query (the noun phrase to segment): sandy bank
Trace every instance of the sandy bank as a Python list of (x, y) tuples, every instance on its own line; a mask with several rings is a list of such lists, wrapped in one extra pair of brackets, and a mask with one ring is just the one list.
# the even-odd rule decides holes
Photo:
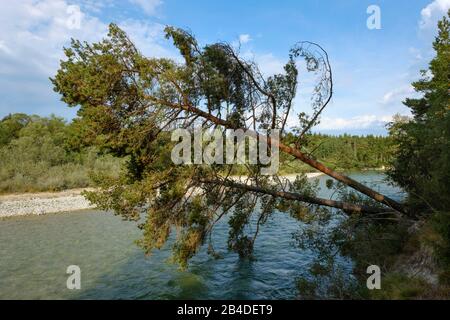
[[(0, 195), (0, 218), (15, 216), (32, 215), (41, 215), (49, 213), (54, 213), (74, 211), (95, 208), (81, 195), (81, 191), (93, 189), (74, 189), (58, 192), (52, 192), (32, 193), (20, 194)], [(307, 173), (307, 178), (313, 178), (322, 175), (322, 173)], [(293, 182), (296, 176), (295, 174), (282, 176)], [(243, 181), (246, 177), (242, 176), (232, 178)]]
[[(279, 176), (280, 178), (289, 180), (291, 182), (295, 181), (296, 178), (298, 174), (289, 174), (285, 175)], [(230, 179), (241, 182), (245, 182), (246, 181), (248, 177), (246, 176), (230, 176)], [(323, 175), (323, 173), (319, 172), (315, 172), (313, 173), (306, 173), (307, 178), (314, 178)]]

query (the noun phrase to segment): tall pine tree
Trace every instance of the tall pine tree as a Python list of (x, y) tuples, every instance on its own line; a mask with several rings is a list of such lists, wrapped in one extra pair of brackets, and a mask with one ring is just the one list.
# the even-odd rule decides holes
[[(431, 60), (428, 70), (421, 70), (422, 79), (411, 84), (417, 92), (423, 95), (417, 99), (406, 99), (404, 104), (411, 109), (413, 116), (412, 121), (394, 124), (391, 128), (391, 132), (395, 134), (398, 145), (398, 154), (389, 173), (392, 178), (409, 192), (411, 205), (422, 212), (427, 211), (447, 211), (450, 207), (450, 95), (449, 87), (450, 73), (450, 42), (449, 37), (450, 22), (446, 16), (438, 24), (438, 34), (433, 43), (433, 47), (436, 52), (435, 58)], [(446, 14), (450, 17), (450, 11)]]

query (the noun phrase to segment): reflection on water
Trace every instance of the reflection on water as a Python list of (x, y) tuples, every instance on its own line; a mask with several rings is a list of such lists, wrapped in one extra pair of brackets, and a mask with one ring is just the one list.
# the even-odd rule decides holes
[[(291, 299), (296, 297), (295, 279), (305, 271), (305, 266), (313, 259), (313, 253), (300, 250), (293, 246), (291, 234), (300, 227), (300, 223), (281, 213), (275, 213), (263, 227), (255, 245), (255, 261), (240, 261), (237, 255), (226, 251), (227, 225), (225, 221), (216, 226), (214, 236), (215, 249), (222, 254), (223, 259), (215, 259), (206, 254), (205, 248), (192, 260), (188, 271), (182, 272), (166, 261), (170, 255), (170, 245), (148, 257), (133, 243), (141, 235), (133, 222), (123, 222), (120, 218), (104, 212), (90, 210), (79, 212), (41, 216), (11, 218), (0, 222), (0, 299), (224, 299)], [(68, 265), (78, 265), (81, 269), (81, 290), (67, 290), (66, 285)], [(352, 175), (359, 180), (378, 182), (384, 178), (378, 172)], [(394, 197), (398, 197), (398, 190), (383, 183), (379, 190)], [(324, 184), (326, 177), (320, 177), (320, 185)], [(328, 192), (324, 189), (321, 196), (326, 196)]]

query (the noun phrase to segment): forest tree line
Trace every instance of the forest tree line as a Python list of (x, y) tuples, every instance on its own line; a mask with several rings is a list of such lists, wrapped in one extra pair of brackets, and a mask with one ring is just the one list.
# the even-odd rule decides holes
[[(389, 136), (374, 135), (370, 134), (364, 136), (347, 134), (337, 135), (330, 135), (318, 133), (312, 133), (307, 138), (307, 149), (310, 154), (332, 168), (340, 170), (382, 169), (388, 166), (394, 157), (395, 147), (393, 139)], [(285, 156), (282, 160), (281, 170), (285, 172), (299, 172), (294, 163), (298, 164), (298, 161), (292, 162)], [(296, 136), (290, 132), (286, 137), (286, 140), (292, 143), (296, 140)]]
[[(121, 164), (124, 160), (99, 150), (83, 131), (85, 128), (78, 119), (69, 123), (62, 118), (54, 116), (45, 117), (16, 113), (4, 117), (0, 122), (0, 193), (23, 192), (56, 191), (73, 188), (94, 187), (96, 182), (91, 178), (100, 172), (117, 176)], [(376, 136), (372, 135), (362, 136), (345, 134), (341, 135), (329, 135), (317, 133), (308, 136), (308, 148), (313, 156), (318, 158), (331, 167), (341, 170), (355, 170), (387, 167), (392, 159), (394, 147), (392, 138), (388, 136)], [(282, 154), (280, 161), (280, 173), (287, 174), (310, 172), (311, 168)], [(290, 133), (285, 138), (292, 142), (296, 139), (294, 134)]]
[(4, 117), (0, 123), (0, 193), (55, 191), (93, 186), (92, 176), (99, 173), (114, 175), (120, 170), (121, 160), (110, 155), (103, 155), (95, 147), (81, 143), (78, 137), (76, 122), (68, 123), (63, 119), (54, 116), (46, 117), (16, 113)]

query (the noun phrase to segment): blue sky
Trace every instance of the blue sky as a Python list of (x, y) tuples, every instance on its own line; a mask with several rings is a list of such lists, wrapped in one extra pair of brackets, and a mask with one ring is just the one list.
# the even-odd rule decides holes
[[(332, 102), (322, 116), (322, 121), (315, 130), (326, 133), (385, 134), (384, 124), (396, 113), (409, 114), (400, 101), (414, 94), (410, 84), (433, 56), (431, 44), (436, 31), (436, 23), (450, 7), (450, 0), (413, 0), (367, 1), (363, 0), (307, 1), (294, 0), (276, 1), (238, 1), (124, 0), (120, 1), (106, 0), (20, 0), (16, 1), (0, 0), (0, 118), (15, 111), (44, 115), (55, 114), (69, 119), (76, 115), (76, 110), (66, 107), (54, 92), (48, 78), (56, 73), (63, 46), (68, 44), (71, 37), (89, 41), (97, 41), (105, 34), (108, 22), (115, 22), (125, 29), (144, 54), (152, 56), (165, 56), (177, 58), (177, 53), (163, 37), (163, 26), (172, 25), (188, 29), (204, 44), (216, 41), (241, 42), (240, 53), (258, 62), (264, 74), (269, 75), (281, 71), (290, 47), (298, 41), (307, 40), (319, 43), (328, 51), (334, 73), (335, 93)], [(309, 110), (309, 100), (313, 78), (301, 69), (298, 96), (295, 102), (295, 111)], [(368, 30), (366, 23), (369, 15), (366, 11), (371, 4), (379, 6), (381, 14), (381, 29)], [(294, 115), (289, 122), (294, 125), (296, 119)]]

